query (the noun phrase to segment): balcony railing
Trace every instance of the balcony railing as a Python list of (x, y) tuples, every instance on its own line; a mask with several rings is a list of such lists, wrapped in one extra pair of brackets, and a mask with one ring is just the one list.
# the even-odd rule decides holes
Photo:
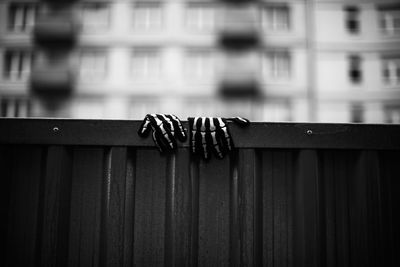
[(218, 40), (220, 45), (227, 48), (238, 48), (253, 47), (259, 44), (260, 40), (260, 26), (258, 21), (257, 6), (252, 3), (247, 3), (243, 4), (228, 4), (224, 6), (221, 16), (218, 21), (219, 27), (219, 31)]
[(219, 92), (222, 96), (231, 97), (258, 97), (262, 95), (262, 92), (260, 83), (261, 79), (259, 73), (260, 64), (257, 52), (257, 50), (246, 50), (242, 51), (237, 51), (225, 52), (222, 62), (222, 66), (219, 75)]
[(50, 46), (48, 45), (67, 46), (72, 45), (76, 40), (79, 30), (79, 25), (77, 21), (74, 17), (70, 12), (64, 11), (66, 12), (61, 12), (46, 14), (41, 14), (37, 19), (34, 29), (34, 39), (39, 45)]
[(228, 80), (225, 80), (220, 82), (218, 91), (219, 95), (228, 99), (240, 99), (247, 98), (254, 99), (262, 96), (261, 87), (257, 80), (250, 79), (248, 80), (242, 80), (237, 82)]
[(150, 139), (141, 139), (136, 135), (140, 121), (57, 120), (35, 119), (0, 119), (0, 170), (2, 181), (1, 191), (2, 237), (0, 242), (3, 247), (1, 258), (3, 266), (54, 265), (89, 266), (152, 266), (156, 265), (195, 266), (347, 266), (399, 266), (400, 222), (397, 215), (400, 207), (400, 137), (400, 125), (277, 123), (255, 123), (244, 129), (229, 124), (236, 147), (234, 153), (222, 160), (212, 159), (208, 162), (200, 162), (189, 155), (188, 142), (181, 144), (174, 155), (160, 155)]
[(65, 62), (59, 62), (54, 64), (48, 63), (38, 64), (32, 69), (31, 78), (31, 88), (33, 93), (41, 95), (68, 95), (72, 93), (76, 80), (76, 76), (70, 65)]

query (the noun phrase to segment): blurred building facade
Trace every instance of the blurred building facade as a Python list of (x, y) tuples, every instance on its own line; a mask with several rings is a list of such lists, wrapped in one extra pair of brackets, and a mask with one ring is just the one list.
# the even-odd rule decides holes
[(145, 0), (69, 0), (60, 1), (0, 0), (0, 115), (4, 117), (51, 117), (141, 119), (148, 113), (173, 113), (184, 119), (188, 116), (222, 116), (241, 115), (256, 121), (380, 122), (400, 123), (400, 2), (396, 0), (245, 0), (165, 0), (161, 1)]

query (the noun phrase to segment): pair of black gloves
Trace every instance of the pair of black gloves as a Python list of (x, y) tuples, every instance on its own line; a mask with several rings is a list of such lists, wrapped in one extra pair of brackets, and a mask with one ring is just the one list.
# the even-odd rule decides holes
[[(191, 153), (208, 160), (213, 152), (218, 158), (223, 158), (229, 151), (233, 150), (234, 146), (227, 124), (228, 121), (233, 121), (242, 127), (249, 125), (249, 120), (239, 117), (224, 118), (216, 117), (189, 117), (188, 120), (189, 124)], [(178, 117), (174, 115), (166, 114), (148, 114), (144, 119), (138, 131), (139, 136), (146, 137), (149, 135), (151, 130), (153, 139), (160, 152), (173, 152), (177, 147), (177, 139), (183, 143), (187, 138), (186, 131)]]

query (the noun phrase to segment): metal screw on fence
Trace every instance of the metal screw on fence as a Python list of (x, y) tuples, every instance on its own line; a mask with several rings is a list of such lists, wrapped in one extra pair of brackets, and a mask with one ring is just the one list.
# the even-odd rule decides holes
[(54, 133), (58, 133), (60, 131), (59, 127), (55, 126), (54, 128), (53, 126), (53, 131)]
[(313, 133), (313, 131), (309, 129), (309, 130), (306, 131), (307, 136), (308, 135), (312, 135)]

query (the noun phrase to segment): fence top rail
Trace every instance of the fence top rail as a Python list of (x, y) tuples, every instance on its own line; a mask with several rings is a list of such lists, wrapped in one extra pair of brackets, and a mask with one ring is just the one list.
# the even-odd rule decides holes
[[(241, 148), (308, 148), (315, 149), (319, 148), (330, 149), (387, 149), (396, 150), (400, 149), (400, 125), (376, 124), (344, 124), (322, 123), (282, 123), (254, 122), (249, 127), (242, 129), (231, 123), (229, 127), (236, 147)], [(145, 139), (141, 138), (137, 134), (141, 121), (125, 120), (84, 120), (62, 119), (23, 119), (5, 118), (0, 120), (0, 144), (28, 144), (51, 145), (77, 145), (112, 146), (128, 146), (153, 147), (154, 144), (150, 137)], [(181, 147), (188, 147), (189, 141), (180, 144)], [(183, 124), (188, 129), (187, 121)]]

